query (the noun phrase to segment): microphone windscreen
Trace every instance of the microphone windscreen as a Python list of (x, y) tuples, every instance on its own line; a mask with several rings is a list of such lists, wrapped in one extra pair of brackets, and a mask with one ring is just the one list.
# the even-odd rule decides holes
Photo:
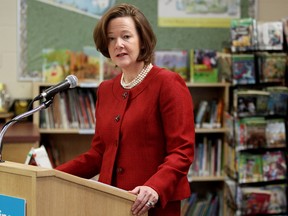
[(69, 82), (70, 86), (69, 88), (75, 88), (77, 86), (78, 82), (78, 78), (74, 75), (68, 75), (66, 78), (67, 81)]

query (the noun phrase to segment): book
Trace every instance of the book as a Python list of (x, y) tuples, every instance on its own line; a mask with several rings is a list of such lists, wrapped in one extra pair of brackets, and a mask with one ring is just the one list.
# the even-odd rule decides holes
[(230, 28), (230, 32), (232, 44), (231, 48), (232, 52), (239, 51), (244, 51), (253, 50), (256, 48), (257, 42), (257, 33), (256, 20), (252, 18), (242, 18), (238, 19), (232, 19), (231, 21)]
[(196, 114), (195, 123), (195, 127), (197, 128), (201, 128), (202, 126), (203, 121), (204, 117), (205, 114), (208, 106), (208, 101), (204, 100), (200, 101)]
[(233, 54), (232, 57), (232, 80), (234, 85), (243, 84), (255, 84), (256, 82), (255, 63), (254, 54)]
[(279, 82), (283, 83), (285, 79), (286, 63), (286, 57), (287, 57), (285, 53), (271, 53), (261, 52), (263, 53), (258, 53), (256, 54), (257, 58), (257, 64), (258, 68), (259, 80), (260, 83), (275, 82)]
[(280, 21), (276, 21), (272, 22), (257, 22), (258, 49), (261, 50), (282, 50), (283, 48), (283, 23)]
[(273, 152), (267, 152), (262, 156), (263, 166), (263, 179), (264, 181), (268, 181), (277, 180), (286, 179), (286, 170), (287, 172), (286, 161), (284, 155), (282, 151), (277, 151)]
[(153, 61), (157, 66), (162, 67), (174, 72), (178, 73), (185, 81), (189, 81), (190, 80), (189, 71), (189, 54), (187, 50), (156, 50), (154, 53), (154, 61)]
[(264, 189), (270, 192), (271, 194), (267, 212), (270, 214), (276, 214), (285, 213), (287, 210), (287, 197), (286, 192), (287, 188), (286, 185), (282, 184), (278, 184), (280, 185), (269, 185), (264, 187)]
[(238, 116), (241, 117), (251, 116), (260, 115), (266, 115), (268, 112), (268, 104), (270, 93), (270, 92), (262, 90), (235, 90), (234, 93), (234, 106)]
[(251, 148), (255, 148), (253, 149), (264, 147), (266, 146), (266, 121), (264, 117), (250, 117), (248, 118), (244, 118), (240, 120), (242, 124), (244, 124), (245, 143), (244, 144), (246, 149)]
[(243, 183), (256, 182), (262, 181), (262, 156), (263, 155), (245, 153), (241, 153), (239, 157), (239, 166), (238, 164), (239, 170), (238, 169), (239, 175), (239, 183)]
[(242, 196), (241, 211), (243, 214), (244, 215), (254, 215), (267, 214), (268, 212), (268, 208), (270, 200), (271, 194), (269, 191), (257, 188), (243, 188), (242, 191)]
[(222, 172), (222, 155), (223, 157), (222, 148), (222, 139), (217, 139), (216, 148), (215, 146), (216, 150), (216, 156), (215, 154), (216, 159), (216, 163), (215, 164), (213, 160), (212, 163), (213, 165), (213, 162), (216, 166), (215, 175), (217, 176), (221, 176)]
[(48, 155), (46, 149), (42, 144), (39, 148), (34, 148), (33, 146), (27, 155), (25, 162), (25, 164), (34, 165), (46, 168), (51, 168), (52, 170), (52, 165)]
[(273, 86), (275, 87), (270, 86), (272, 87), (268, 87), (265, 89), (270, 95), (268, 101), (267, 110), (270, 115), (276, 115), (274, 114), (286, 116), (287, 114), (288, 95), (288, 88), (285, 86)]
[(286, 131), (285, 120), (283, 119), (267, 119), (266, 122), (266, 146), (271, 148), (280, 147), (285, 147), (286, 145)]
[(191, 82), (200, 83), (215, 83), (219, 81), (218, 74), (217, 55), (217, 51), (210, 49), (191, 49), (190, 52), (190, 64)]

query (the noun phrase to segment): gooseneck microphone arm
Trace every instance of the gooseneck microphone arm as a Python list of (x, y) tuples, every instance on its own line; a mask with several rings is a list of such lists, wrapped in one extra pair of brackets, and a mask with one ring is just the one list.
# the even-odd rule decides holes
[(21, 114), (15, 117), (11, 120), (6, 123), (1, 130), (0, 135), (0, 163), (2, 163), (6, 161), (2, 160), (2, 152), (3, 146), (2, 142), (4, 135), (9, 127), (18, 121), (31, 115), (35, 113), (36, 112), (40, 111), (40, 110), (48, 108), (52, 103), (53, 102), (53, 98), (51, 98), (48, 100), (43, 102), (37, 107), (31, 110)]

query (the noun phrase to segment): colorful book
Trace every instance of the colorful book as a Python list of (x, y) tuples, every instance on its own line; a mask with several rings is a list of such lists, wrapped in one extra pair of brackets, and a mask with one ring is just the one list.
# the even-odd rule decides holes
[(270, 200), (268, 207), (268, 213), (271, 214), (275, 214), (286, 213), (287, 209), (287, 196), (286, 194), (287, 186), (283, 184), (278, 184), (280, 185), (269, 185), (264, 187), (266, 188), (263, 188), (271, 193)]
[(287, 172), (286, 161), (283, 152), (279, 151), (274, 151), (276, 152), (267, 152), (262, 156), (263, 166), (263, 180), (266, 181), (278, 180), (285, 179), (286, 177), (286, 170)]
[(252, 54), (233, 54), (232, 57), (232, 77), (233, 83), (234, 85), (241, 84), (254, 84), (256, 83), (255, 64), (254, 55)]
[(267, 107), (268, 109), (268, 113), (271, 115), (276, 115), (274, 114), (286, 116), (287, 115), (288, 89), (286, 86), (273, 86), (275, 87), (270, 86), (272, 87), (267, 87), (266, 90), (270, 94)]
[(267, 119), (266, 122), (267, 122), (266, 125), (266, 146), (271, 148), (280, 147), (285, 147), (286, 145), (286, 131), (285, 120), (283, 119)]
[(253, 154), (243, 153), (239, 155), (239, 166), (238, 164), (239, 170), (239, 183), (243, 183), (256, 182), (262, 181), (262, 156), (257, 154)]
[(246, 148), (255, 148), (253, 149), (264, 147), (266, 146), (266, 121), (264, 117), (248, 117), (250, 118), (245, 118), (241, 119), (241, 123), (244, 124), (245, 144), (244, 144)]
[(239, 51), (255, 50), (257, 43), (257, 35), (256, 20), (252, 18), (243, 18), (241, 19), (233, 19), (231, 20), (230, 31), (232, 44), (231, 48), (232, 52)]
[(189, 54), (187, 50), (156, 50), (154, 54), (154, 62), (157, 66), (162, 67), (177, 73), (186, 81), (190, 81), (189, 72)]
[(190, 51), (190, 62), (191, 82), (200, 83), (215, 83), (219, 81), (218, 74), (217, 55), (217, 51), (210, 49), (193, 49), (191, 50)]
[(285, 78), (286, 64), (286, 59), (287, 57), (285, 53), (269, 53), (263, 52), (261, 53), (257, 53), (257, 64), (258, 68), (259, 80), (260, 83), (275, 82), (279, 82), (284, 83)]
[(258, 22), (257, 25), (258, 46), (259, 51), (260, 50), (282, 50), (283, 48), (283, 23), (280, 21), (276, 21), (274, 22)]
[(257, 188), (245, 188), (243, 189), (242, 190), (242, 196), (241, 209), (241, 213), (248, 216), (266, 214), (268, 213), (268, 208), (270, 200), (271, 194), (269, 191)]
[(234, 104), (235, 110), (236, 110), (239, 117), (253, 116), (256, 115), (266, 115), (268, 112), (268, 103), (270, 94), (268, 91), (260, 90), (236, 90), (235, 92), (234, 90), (235, 98)]

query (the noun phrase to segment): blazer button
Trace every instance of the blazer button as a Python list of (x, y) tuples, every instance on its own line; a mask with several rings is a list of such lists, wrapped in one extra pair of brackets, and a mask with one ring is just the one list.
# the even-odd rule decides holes
[(122, 95), (123, 99), (126, 99), (128, 96), (128, 92), (124, 92)]
[(120, 118), (120, 115), (118, 115), (115, 117), (115, 121), (118, 122), (119, 122)]
[(118, 167), (116, 171), (118, 171), (116, 172), (120, 174), (124, 173), (124, 169), (120, 167)]

